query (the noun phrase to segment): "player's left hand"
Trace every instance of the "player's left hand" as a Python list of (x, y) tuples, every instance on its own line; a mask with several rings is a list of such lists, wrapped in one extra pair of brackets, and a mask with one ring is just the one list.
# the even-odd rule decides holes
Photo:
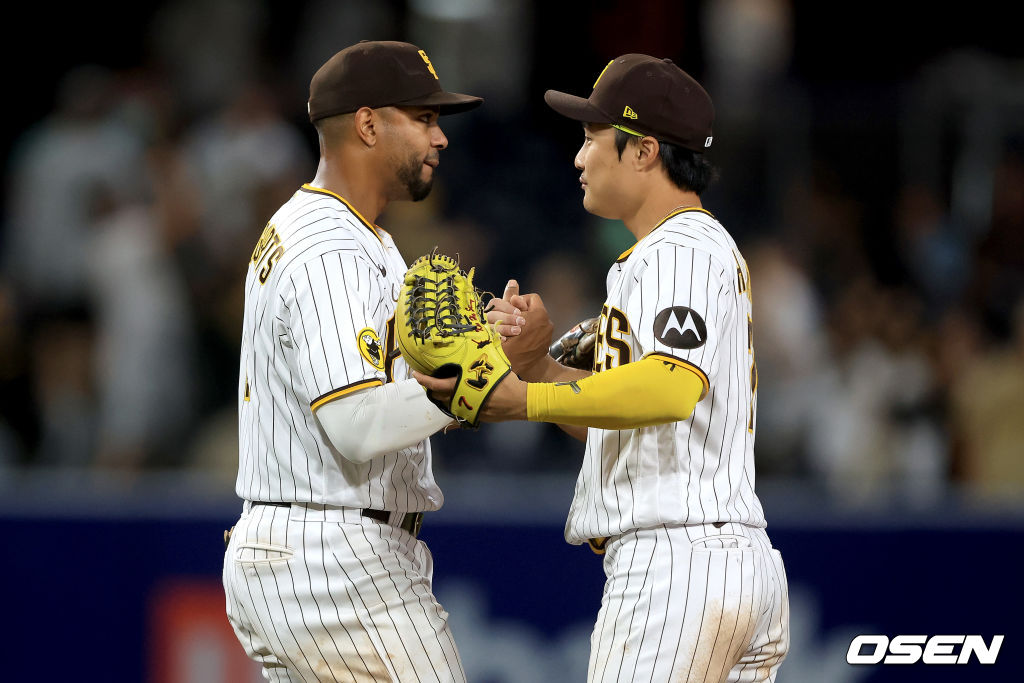
[[(485, 404), (478, 414), (480, 421), (495, 422), (527, 419), (527, 406), (526, 401), (527, 383), (522, 381), (515, 373), (508, 373), (491, 392)], [(447, 405), (451, 401), (457, 382), (456, 378), (437, 378), (412, 370), (412, 377), (428, 391), (432, 399)]]

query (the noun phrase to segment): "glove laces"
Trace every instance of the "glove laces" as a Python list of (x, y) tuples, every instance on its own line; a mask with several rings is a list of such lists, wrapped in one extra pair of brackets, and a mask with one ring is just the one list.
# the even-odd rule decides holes
[[(406, 301), (409, 317), (410, 335), (424, 341), (431, 336), (432, 329), (436, 331), (441, 338), (463, 334), (475, 330), (478, 325), (462, 320), (456, 283), (457, 273), (453, 273), (445, 277), (434, 280), (424, 276), (416, 276)], [(431, 270), (438, 273), (451, 272), (446, 267), (434, 264)]]

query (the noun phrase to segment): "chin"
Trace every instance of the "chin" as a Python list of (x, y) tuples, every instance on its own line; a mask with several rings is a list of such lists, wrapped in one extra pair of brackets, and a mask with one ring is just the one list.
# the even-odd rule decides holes
[(583, 207), (587, 212), (600, 217), (607, 218), (607, 217), (598, 204), (591, 198), (589, 194), (585, 193), (583, 199)]

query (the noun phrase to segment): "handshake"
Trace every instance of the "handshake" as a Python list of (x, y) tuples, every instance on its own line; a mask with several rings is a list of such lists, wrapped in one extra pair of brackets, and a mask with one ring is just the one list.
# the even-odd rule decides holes
[(552, 343), (553, 327), (539, 294), (519, 295), (517, 282), (510, 280), (501, 299), (494, 297), (484, 305), (473, 283), (474, 269), (464, 272), (456, 260), (436, 252), (417, 259), (407, 271), (396, 309), (397, 345), (417, 381), (427, 389), (429, 399), (463, 426), (476, 429), (481, 421), (526, 419), (526, 381), (541, 381), (560, 365), (588, 370), (592, 367), (598, 319), (594, 318), (581, 322)]

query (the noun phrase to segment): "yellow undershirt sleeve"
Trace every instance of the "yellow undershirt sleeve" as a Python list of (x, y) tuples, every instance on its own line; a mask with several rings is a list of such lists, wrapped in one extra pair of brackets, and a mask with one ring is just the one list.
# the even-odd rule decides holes
[(527, 387), (527, 415), (529, 420), (616, 430), (636, 428), (684, 420), (689, 417), (696, 405), (707, 393), (708, 384), (706, 376), (700, 369), (676, 358), (659, 354), (651, 354), (638, 361), (570, 382), (546, 383), (529, 383)]

